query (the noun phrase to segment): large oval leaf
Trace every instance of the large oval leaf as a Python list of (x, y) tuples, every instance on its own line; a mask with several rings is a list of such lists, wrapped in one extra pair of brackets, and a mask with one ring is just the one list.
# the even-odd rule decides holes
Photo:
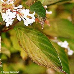
[(62, 67), (58, 56), (57, 52), (53, 46), (52, 45), (48, 38), (40, 32), (33, 29), (32, 29), (25, 27), (16, 27), (15, 29), (17, 33), (17, 35), (19, 42), (23, 49), (25, 49), (28, 54), (32, 59), (33, 61), (40, 65), (43, 65), (49, 68), (50, 67), (55, 69), (59, 71), (62, 71)]

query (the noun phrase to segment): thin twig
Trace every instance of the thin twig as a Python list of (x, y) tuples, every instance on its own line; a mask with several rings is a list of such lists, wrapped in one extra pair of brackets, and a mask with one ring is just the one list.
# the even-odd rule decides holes
[(16, 21), (13, 25), (9, 27), (5, 27), (1, 32), (1, 33), (6, 32), (14, 28), (14, 26), (20, 21)]

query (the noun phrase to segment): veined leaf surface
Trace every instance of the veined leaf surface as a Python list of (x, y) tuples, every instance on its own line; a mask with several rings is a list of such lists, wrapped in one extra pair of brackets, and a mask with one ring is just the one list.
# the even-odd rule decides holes
[(30, 28), (24, 27), (17, 27), (15, 28), (19, 42), (23, 49), (25, 49), (25, 50), (34, 62), (35, 62), (40, 65), (43, 65), (49, 68), (50, 68), (50, 67), (55, 69), (59, 71), (62, 71), (62, 68), (61, 63), (58, 57), (57, 51), (56, 50), (52, 45), (48, 38), (40, 32)]
[(46, 10), (45, 9), (42, 5), (40, 1), (35, 2), (32, 6), (31, 4), (30, 9), (32, 11), (34, 11), (41, 17), (45, 18), (46, 16)]

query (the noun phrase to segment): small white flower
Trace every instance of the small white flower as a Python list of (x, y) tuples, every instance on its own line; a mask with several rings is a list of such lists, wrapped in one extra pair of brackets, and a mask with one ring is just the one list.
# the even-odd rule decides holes
[(12, 24), (14, 20), (13, 20), (16, 16), (16, 12), (11, 12), (9, 8), (7, 11), (6, 9), (6, 13), (2, 13), (3, 22), (4, 20), (6, 23), (7, 28), (9, 25), (13, 25)]
[(73, 55), (74, 51), (69, 48), (71, 47), (66, 48), (68, 49), (68, 55)]
[(17, 18), (20, 22), (21, 20), (21, 16), (20, 18), (19, 14), (17, 14)]
[[(22, 17), (22, 21), (23, 20), (25, 25), (28, 26), (28, 24), (33, 24), (31, 23), (35, 22), (35, 16), (34, 18), (35, 12), (32, 14), (28, 13), (31, 11), (28, 9), (18, 9), (18, 11), (23, 15), (17, 15), (17, 19), (20, 20), (21, 20)], [(28, 16), (29, 16), (29, 17), (28, 18)], [(29, 18), (30, 17), (32, 18)]]
[(68, 48), (68, 42), (66, 41), (62, 42), (57, 42), (58, 45), (64, 48)]
[(9, 25), (13, 25), (12, 24), (14, 20), (15, 19), (8, 19), (8, 20), (6, 23), (7, 28)]
[(46, 9), (46, 14), (52, 14), (52, 11), (47, 11)]
[(74, 51), (73, 50), (69, 50), (68, 53), (68, 55), (73, 55)]
[(48, 8), (47, 7), (45, 4), (44, 8)]
[(55, 42), (60, 46), (67, 49), (68, 51), (68, 55), (73, 55), (74, 51), (70, 49), (69, 44), (67, 41), (61, 42), (63, 41), (58, 41), (57, 37), (54, 37), (56, 38), (52, 41)]
[(20, 5), (16, 7), (13, 8), (16, 9), (20, 9), (24, 6)]
[(8, 0), (4, 2), (4, 0), (0, 0), (4, 3), (11, 4), (15, 3), (14, 2), (14, 0)]
[(65, 42), (57, 42), (58, 45), (62, 47), (67, 49), (68, 51), (68, 55), (73, 55), (74, 51), (70, 49), (71, 48), (67, 45), (69, 45), (67, 41), (63, 41)]

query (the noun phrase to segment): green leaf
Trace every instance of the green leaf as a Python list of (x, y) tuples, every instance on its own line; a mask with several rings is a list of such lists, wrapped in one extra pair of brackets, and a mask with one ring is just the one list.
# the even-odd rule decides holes
[(45, 9), (42, 5), (40, 1), (35, 2), (32, 6), (31, 4), (30, 9), (32, 11), (34, 11), (41, 17), (45, 18), (46, 14), (46, 10)]
[(51, 21), (50, 22), (50, 26), (46, 25), (45, 25), (43, 30), (42, 31), (47, 35), (49, 35), (55, 37), (55, 36), (58, 37), (63, 37), (67, 38), (74, 39), (74, 25), (72, 24), (73, 23), (66, 19), (56, 19)]
[(0, 67), (0, 74), (3, 74), (3, 67)]
[(67, 73), (70, 74), (69, 66), (68, 59), (67, 55), (64, 49), (57, 45), (56, 43), (52, 42), (53, 45), (56, 49), (59, 55), (59, 58), (61, 62), (62, 67), (62, 71), (63, 73)]
[(50, 67), (55, 69), (59, 71), (62, 71), (62, 67), (60, 61), (58, 57), (57, 51), (55, 49), (52, 45), (48, 38), (40, 32), (30, 28), (24, 27), (17, 27), (15, 28), (17, 36), (17, 37), (19, 41), (19, 42), (23, 49), (26, 49), (24, 50), (28, 53), (29, 57), (31, 57), (33, 61), (40, 65), (45, 66), (48, 68), (50, 68)]
[(0, 22), (4, 21), (3, 20), (1, 14), (0, 15)]
[[(34, 63), (30, 63), (30, 64), (26, 66), (25, 70), (25, 74), (44, 74), (46, 72), (46, 68), (40, 66)], [(37, 70), (37, 71), (36, 72), (36, 70)]]
[(42, 4), (45, 5), (49, 5), (53, 4), (64, 1), (70, 1), (68, 0), (38, 0), (41, 1)]

